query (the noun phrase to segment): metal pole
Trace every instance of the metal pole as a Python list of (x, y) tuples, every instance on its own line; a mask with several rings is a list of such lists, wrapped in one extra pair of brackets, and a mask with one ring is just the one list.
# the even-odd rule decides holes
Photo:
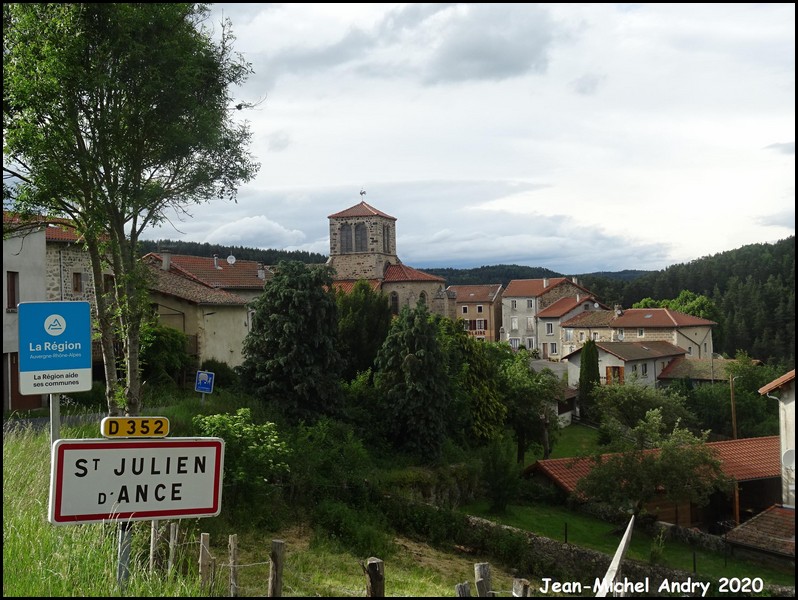
[(50, 423), (51, 447), (60, 437), (60, 394), (56, 393), (54, 394), (50, 394)]
[(734, 386), (734, 381), (737, 377), (730, 376), (730, 389), (731, 405), (732, 427), (733, 439), (737, 440), (737, 434), (736, 411), (735, 407)]
[(132, 539), (132, 526), (131, 522), (128, 521), (119, 523), (118, 563), (117, 580), (120, 590), (123, 590), (126, 583), (129, 578), (130, 572), (130, 554)]

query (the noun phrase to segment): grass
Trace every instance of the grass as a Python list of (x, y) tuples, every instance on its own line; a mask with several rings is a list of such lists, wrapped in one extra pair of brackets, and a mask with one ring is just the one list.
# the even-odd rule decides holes
[[(461, 508), (464, 512), (492, 520), (559, 541), (564, 541), (567, 526), (567, 543), (614, 555), (622, 534), (613, 532), (617, 527), (604, 521), (557, 506), (537, 504), (523, 506), (511, 505), (503, 516), (489, 512), (487, 502), (478, 502)], [(795, 586), (794, 570), (785, 571), (758, 565), (675, 541), (665, 541), (660, 565), (689, 572), (693, 572), (693, 553), (695, 552), (696, 572), (713, 578), (728, 577), (760, 577), (768, 584)], [(648, 564), (654, 539), (640, 530), (634, 532), (626, 557)]]
[(552, 450), (550, 458), (562, 458), (588, 455), (595, 450), (598, 444), (598, 430), (579, 423), (575, 423), (562, 429), (558, 438)]

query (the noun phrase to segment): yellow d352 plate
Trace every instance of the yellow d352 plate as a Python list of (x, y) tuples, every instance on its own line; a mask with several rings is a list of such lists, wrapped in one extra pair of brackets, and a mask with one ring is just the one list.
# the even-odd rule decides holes
[(101, 422), (101, 435), (108, 438), (156, 438), (168, 436), (169, 431), (169, 422), (167, 418), (163, 417), (104, 417)]

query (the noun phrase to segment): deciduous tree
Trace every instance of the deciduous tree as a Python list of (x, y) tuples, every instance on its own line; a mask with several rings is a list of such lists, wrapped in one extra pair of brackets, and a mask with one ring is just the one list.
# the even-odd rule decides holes
[[(149, 307), (145, 294), (146, 284), (136, 251), (141, 232), (167, 220), (171, 214), (185, 215), (189, 207), (215, 198), (235, 200), (237, 186), (253, 177), (258, 168), (246, 150), (251, 135), (247, 124), (233, 121), (231, 88), (244, 83), (252, 69), (233, 49), (230, 22), (224, 22), (218, 43), (204, 25), (209, 5), (189, 3), (12, 3), (3, 5), (4, 55), (3, 73), (4, 207), (23, 213), (70, 219), (91, 259), (98, 323), (101, 334), (109, 413), (117, 414), (116, 396), (122, 395), (129, 414), (138, 414), (140, 403), (140, 327)], [(106, 293), (101, 284), (106, 264), (113, 270), (116, 285)], [(116, 354), (115, 339), (121, 341), (122, 354)]]

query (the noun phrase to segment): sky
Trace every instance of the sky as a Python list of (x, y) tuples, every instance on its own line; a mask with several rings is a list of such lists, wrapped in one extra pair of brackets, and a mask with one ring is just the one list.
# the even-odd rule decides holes
[(229, 4), (214, 4), (207, 25), (218, 32), (222, 17), (231, 19), (234, 47), (255, 71), (233, 96), (256, 107), (235, 113), (253, 129), (250, 151), (261, 167), (255, 178), (238, 189), (237, 204), (219, 200), (191, 208), (191, 216), (147, 232), (143, 237), (225, 245), (329, 253), (329, 216), (363, 201), (397, 219), (397, 253), (402, 262), (417, 269), (512, 264), (546, 268), (565, 275), (632, 269), (658, 270), (755, 243), (773, 243), (795, 234), (795, 4), (311, 4)]

